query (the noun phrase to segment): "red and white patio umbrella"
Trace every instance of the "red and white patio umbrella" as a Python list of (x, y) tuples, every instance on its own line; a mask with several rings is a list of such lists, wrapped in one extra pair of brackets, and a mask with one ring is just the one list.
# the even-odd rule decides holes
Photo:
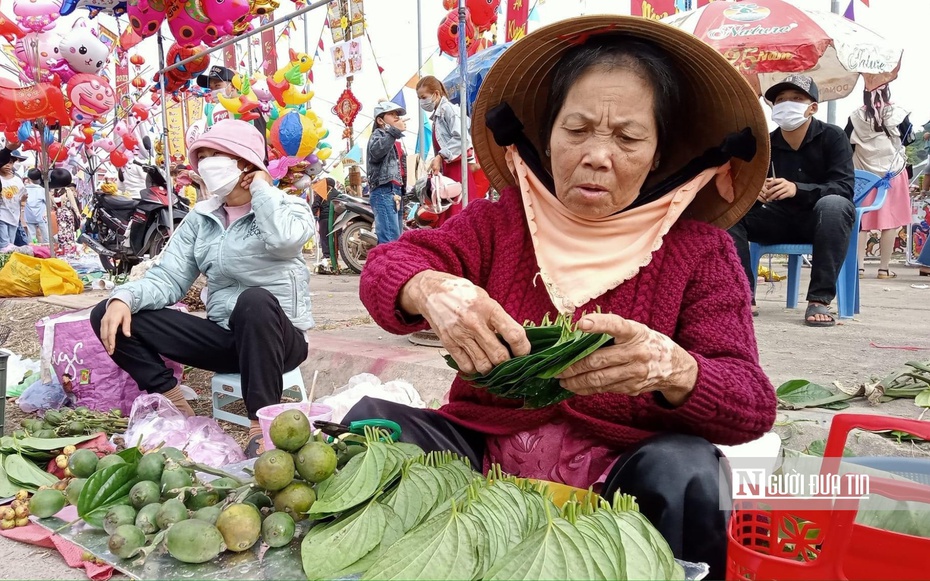
[(798, 72), (810, 75), (818, 85), (821, 101), (835, 100), (849, 95), (854, 89), (859, 76), (863, 76), (866, 90), (872, 90), (897, 78), (903, 50), (863, 26), (836, 14), (801, 9), (781, 0), (725, 1), (719, 0), (700, 8), (665, 18), (663, 22), (690, 32), (715, 48), (743, 73), (760, 94), (784, 78), (787, 73)]

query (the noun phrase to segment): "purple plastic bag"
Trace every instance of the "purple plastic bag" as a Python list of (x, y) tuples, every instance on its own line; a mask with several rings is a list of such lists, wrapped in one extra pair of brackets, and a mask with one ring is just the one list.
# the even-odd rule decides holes
[[(50, 382), (49, 368), (54, 370), (56, 381), (64, 385), (63, 375), (71, 375), (75, 405), (99, 411), (118, 409), (126, 416), (130, 413), (134, 400), (143, 393), (132, 378), (115, 364), (95, 335), (89, 321), (90, 308), (45, 318), (35, 323), (42, 349), (42, 382)], [(180, 383), (183, 367), (178, 363), (166, 361)]]

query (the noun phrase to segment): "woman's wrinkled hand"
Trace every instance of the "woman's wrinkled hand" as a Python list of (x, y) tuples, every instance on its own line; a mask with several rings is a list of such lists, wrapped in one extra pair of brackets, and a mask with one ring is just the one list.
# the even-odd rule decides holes
[(442, 166), (442, 160), (441, 156), (437, 155), (430, 160), (428, 165), (429, 169), (432, 173), (437, 174), (441, 172)]
[(675, 406), (683, 404), (697, 381), (697, 362), (690, 354), (679, 346), (670, 338), (642, 324), (611, 314), (591, 314), (579, 320), (578, 329), (590, 333), (607, 333), (614, 339), (613, 345), (599, 349), (563, 372), (559, 377), (562, 387), (579, 395), (588, 395), (602, 393), (617, 393), (635, 396), (654, 391), (660, 391), (667, 401)]
[[(410, 315), (423, 315), (464, 374), (487, 373), (497, 365), (515, 356), (528, 355), (531, 347), (525, 331), (485, 290), (462, 278), (434, 271), (424, 271), (413, 277), (401, 291), (400, 307)], [(506, 342), (511, 351), (497, 338), (498, 333)]]
[(117, 332), (121, 331), (125, 337), (130, 337), (131, 327), (131, 311), (129, 306), (121, 300), (113, 299), (109, 304), (104, 315), (101, 320), (101, 329), (100, 338), (102, 343), (108, 354), (112, 355), (115, 349)]

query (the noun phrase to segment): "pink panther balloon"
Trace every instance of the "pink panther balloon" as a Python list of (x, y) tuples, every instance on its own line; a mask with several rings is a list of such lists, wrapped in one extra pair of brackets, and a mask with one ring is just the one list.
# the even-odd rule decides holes
[(250, 4), (249, 0), (200, 0), (204, 11), (211, 22), (218, 28), (219, 36), (228, 35), (234, 33), (234, 25), (236, 21), (249, 13), (250, 8)]
[(221, 36), (217, 25), (211, 22), (204, 12), (199, 0), (169, 0), (166, 13), (171, 31), (178, 45), (182, 47), (196, 46), (205, 41), (213, 42)]
[(18, 22), (24, 29), (35, 32), (41, 32), (53, 29), (55, 19), (59, 19), (62, 0), (14, 0), (13, 7), (14, 14), (18, 17)]
[(127, 14), (130, 25), (135, 33), (142, 38), (146, 38), (155, 34), (158, 30), (165, 18), (165, 0), (130, 0), (127, 4)]

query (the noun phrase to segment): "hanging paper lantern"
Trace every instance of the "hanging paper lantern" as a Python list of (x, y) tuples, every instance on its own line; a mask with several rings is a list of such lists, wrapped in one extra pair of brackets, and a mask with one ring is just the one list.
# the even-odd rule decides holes
[(144, 64), (145, 63), (145, 59), (140, 55), (136, 54), (134, 54), (129, 59), (131, 63), (132, 64), (136, 66), (140, 66)]
[(457, 8), (458, 4), (458, 0), (443, 0), (443, 5), (444, 9), (449, 10), (453, 10)]
[[(459, 28), (459, 19), (457, 11), (451, 10), (446, 16), (440, 24), (438, 30), (438, 41), (441, 52), (453, 57), (457, 57), (459, 53), (459, 42), (458, 38)], [(471, 19), (468, 9), (466, 7), (465, 14), (465, 38), (466, 50), (470, 47), (475, 40), (477, 33), (475, 26)]]
[(146, 84), (146, 82), (141, 76), (137, 76), (132, 80), (132, 84), (134, 88), (140, 89), (144, 88)]
[(273, 122), (269, 135), (270, 144), (279, 151), (288, 156), (299, 158), (304, 158), (313, 152), (318, 142), (317, 129), (311, 119), (296, 112), (289, 112)]

